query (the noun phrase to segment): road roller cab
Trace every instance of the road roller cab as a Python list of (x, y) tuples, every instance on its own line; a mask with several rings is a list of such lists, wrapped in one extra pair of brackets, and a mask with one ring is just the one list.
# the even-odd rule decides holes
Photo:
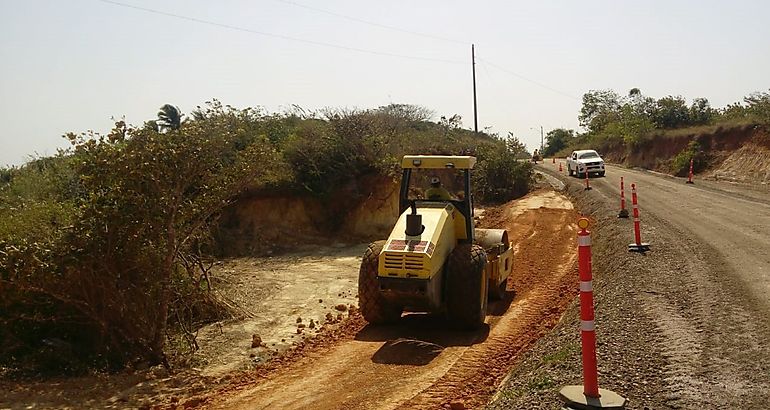
[(399, 197), (400, 215), (387, 240), (372, 243), (365, 253), (359, 274), (359, 303), (363, 316), (371, 323), (383, 323), (397, 320), (404, 311), (435, 312), (447, 313), (451, 323), (463, 328), (475, 328), (484, 323), (488, 297), (500, 298), (504, 296), (507, 279), (512, 270), (513, 252), (504, 229), (474, 229), (474, 212), (470, 173), (477, 159), (470, 156), (405, 156), (402, 161), (403, 171)]

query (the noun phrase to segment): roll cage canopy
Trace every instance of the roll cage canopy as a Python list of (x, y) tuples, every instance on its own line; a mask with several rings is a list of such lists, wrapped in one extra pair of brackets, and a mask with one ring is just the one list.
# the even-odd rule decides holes
[(416, 155), (407, 155), (403, 157), (402, 164), (402, 168), (407, 169), (441, 169), (445, 168), (466, 169), (473, 169), (476, 162), (476, 158), (471, 156), (438, 156)]
[(471, 191), (471, 180), (470, 171), (474, 166), (476, 162), (476, 158), (472, 156), (437, 156), (415, 155), (407, 155), (403, 157), (402, 164), (403, 171), (399, 199), (399, 203), (400, 213), (402, 213), (410, 206), (410, 202), (408, 198), (408, 191), (409, 183), (413, 170), (420, 169), (457, 169), (463, 171), (463, 180), (464, 190), (466, 194), (462, 200), (456, 200), (444, 201), (453, 204), (456, 208), (465, 218), (466, 242), (473, 243), (474, 235), (474, 229), (473, 222), (474, 214), (473, 201)]

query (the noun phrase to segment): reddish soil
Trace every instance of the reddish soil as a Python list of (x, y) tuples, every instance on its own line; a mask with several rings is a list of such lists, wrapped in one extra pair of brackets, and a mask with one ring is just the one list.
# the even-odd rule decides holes
[[(483, 228), (506, 228), (515, 246), (514, 273), (509, 282), (509, 294), (505, 300), (490, 304), (486, 327), (476, 332), (452, 332), (441, 317), (422, 314), (406, 314), (397, 326), (369, 326), (353, 307), (358, 266), (364, 245), (328, 244), (278, 256), (228, 259), (217, 265), (218, 289), (249, 315), (202, 329), (199, 334), (200, 351), (192, 358), (193, 367), (170, 373), (161, 368), (132, 371), (119, 375), (98, 375), (58, 381), (0, 384), (0, 408), (263, 408), (313, 409), (482, 408), (503, 383), (506, 374), (519, 363), (523, 354), (543, 335), (553, 328), (577, 293), (574, 224), (576, 214), (567, 198), (550, 190), (535, 192), (520, 200), (486, 210), (479, 222)], [(297, 319), (301, 315), (304, 324), (314, 319), (317, 327), (300, 328)], [(253, 334), (259, 336), (263, 345), (253, 348)]]
[(482, 221), (482, 227), (506, 227), (517, 248), (514, 260), (514, 275), (509, 282), (509, 298), (491, 305), (486, 327), (473, 333), (449, 331), (440, 317), (416, 314), (405, 315), (397, 326), (366, 326), (357, 313), (335, 330), (329, 328), (314, 339), (280, 359), (254, 371), (234, 376), (217, 391), (188, 401), (185, 406), (205, 405), (216, 408), (434, 408), (479, 408), (485, 405), (524, 351), (555, 325), (577, 292), (574, 275), (576, 271), (574, 222), (577, 215), (566, 199), (549, 191), (542, 191), (520, 201), (487, 210)]

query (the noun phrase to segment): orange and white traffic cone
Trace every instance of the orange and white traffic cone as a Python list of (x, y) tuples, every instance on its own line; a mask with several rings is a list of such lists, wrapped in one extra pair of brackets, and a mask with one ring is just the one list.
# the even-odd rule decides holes
[(583, 378), (584, 384), (580, 386), (565, 386), (560, 390), (559, 395), (569, 408), (610, 409), (623, 409), (626, 399), (611, 391), (598, 388), (598, 378), (596, 354), (596, 343), (592, 280), (591, 243), (590, 233), (587, 229), (589, 222), (587, 218), (580, 218), (578, 225), (581, 230), (578, 233), (579, 282), (580, 296), (581, 345), (583, 369)]
[(590, 190), (592, 189), (589, 184), (589, 173), (586, 165), (585, 176), (585, 186), (584, 190)]
[(635, 184), (632, 184), (632, 205), (633, 209), (634, 225), (635, 243), (629, 244), (628, 249), (629, 251), (638, 252), (642, 253), (650, 249), (650, 244), (641, 242), (640, 225), (640, 220), (638, 207), (636, 187)]
[(562, 164), (563, 163), (559, 162), (559, 172), (563, 172)]
[(620, 205), (620, 212), (619, 210), (618, 218), (628, 218), (629, 214), (628, 211), (625, 206), (626, 200), (625, 202), (624, 189), (624, 179), (621, 175), (620, 184), (620, 196), (621, 200)]
[(693, 180), (692, 182), (693, 174), (693, 158), (691, 158), (690, 163), (688, 175), (688, 181), (685, 183), (690, 184), (694, 184)]

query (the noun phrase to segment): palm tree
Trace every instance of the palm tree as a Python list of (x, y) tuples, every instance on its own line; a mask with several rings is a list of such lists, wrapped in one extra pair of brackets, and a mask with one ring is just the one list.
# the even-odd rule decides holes
[(183, 115), (178, 107), (173, 106), (169, 104), (164, 104), (160, 109), (157, 115), (158, 117), (157, 123), (160, 129), (171, 130), (176, 130), (180, 128), (181, 124), (181, 120)]

